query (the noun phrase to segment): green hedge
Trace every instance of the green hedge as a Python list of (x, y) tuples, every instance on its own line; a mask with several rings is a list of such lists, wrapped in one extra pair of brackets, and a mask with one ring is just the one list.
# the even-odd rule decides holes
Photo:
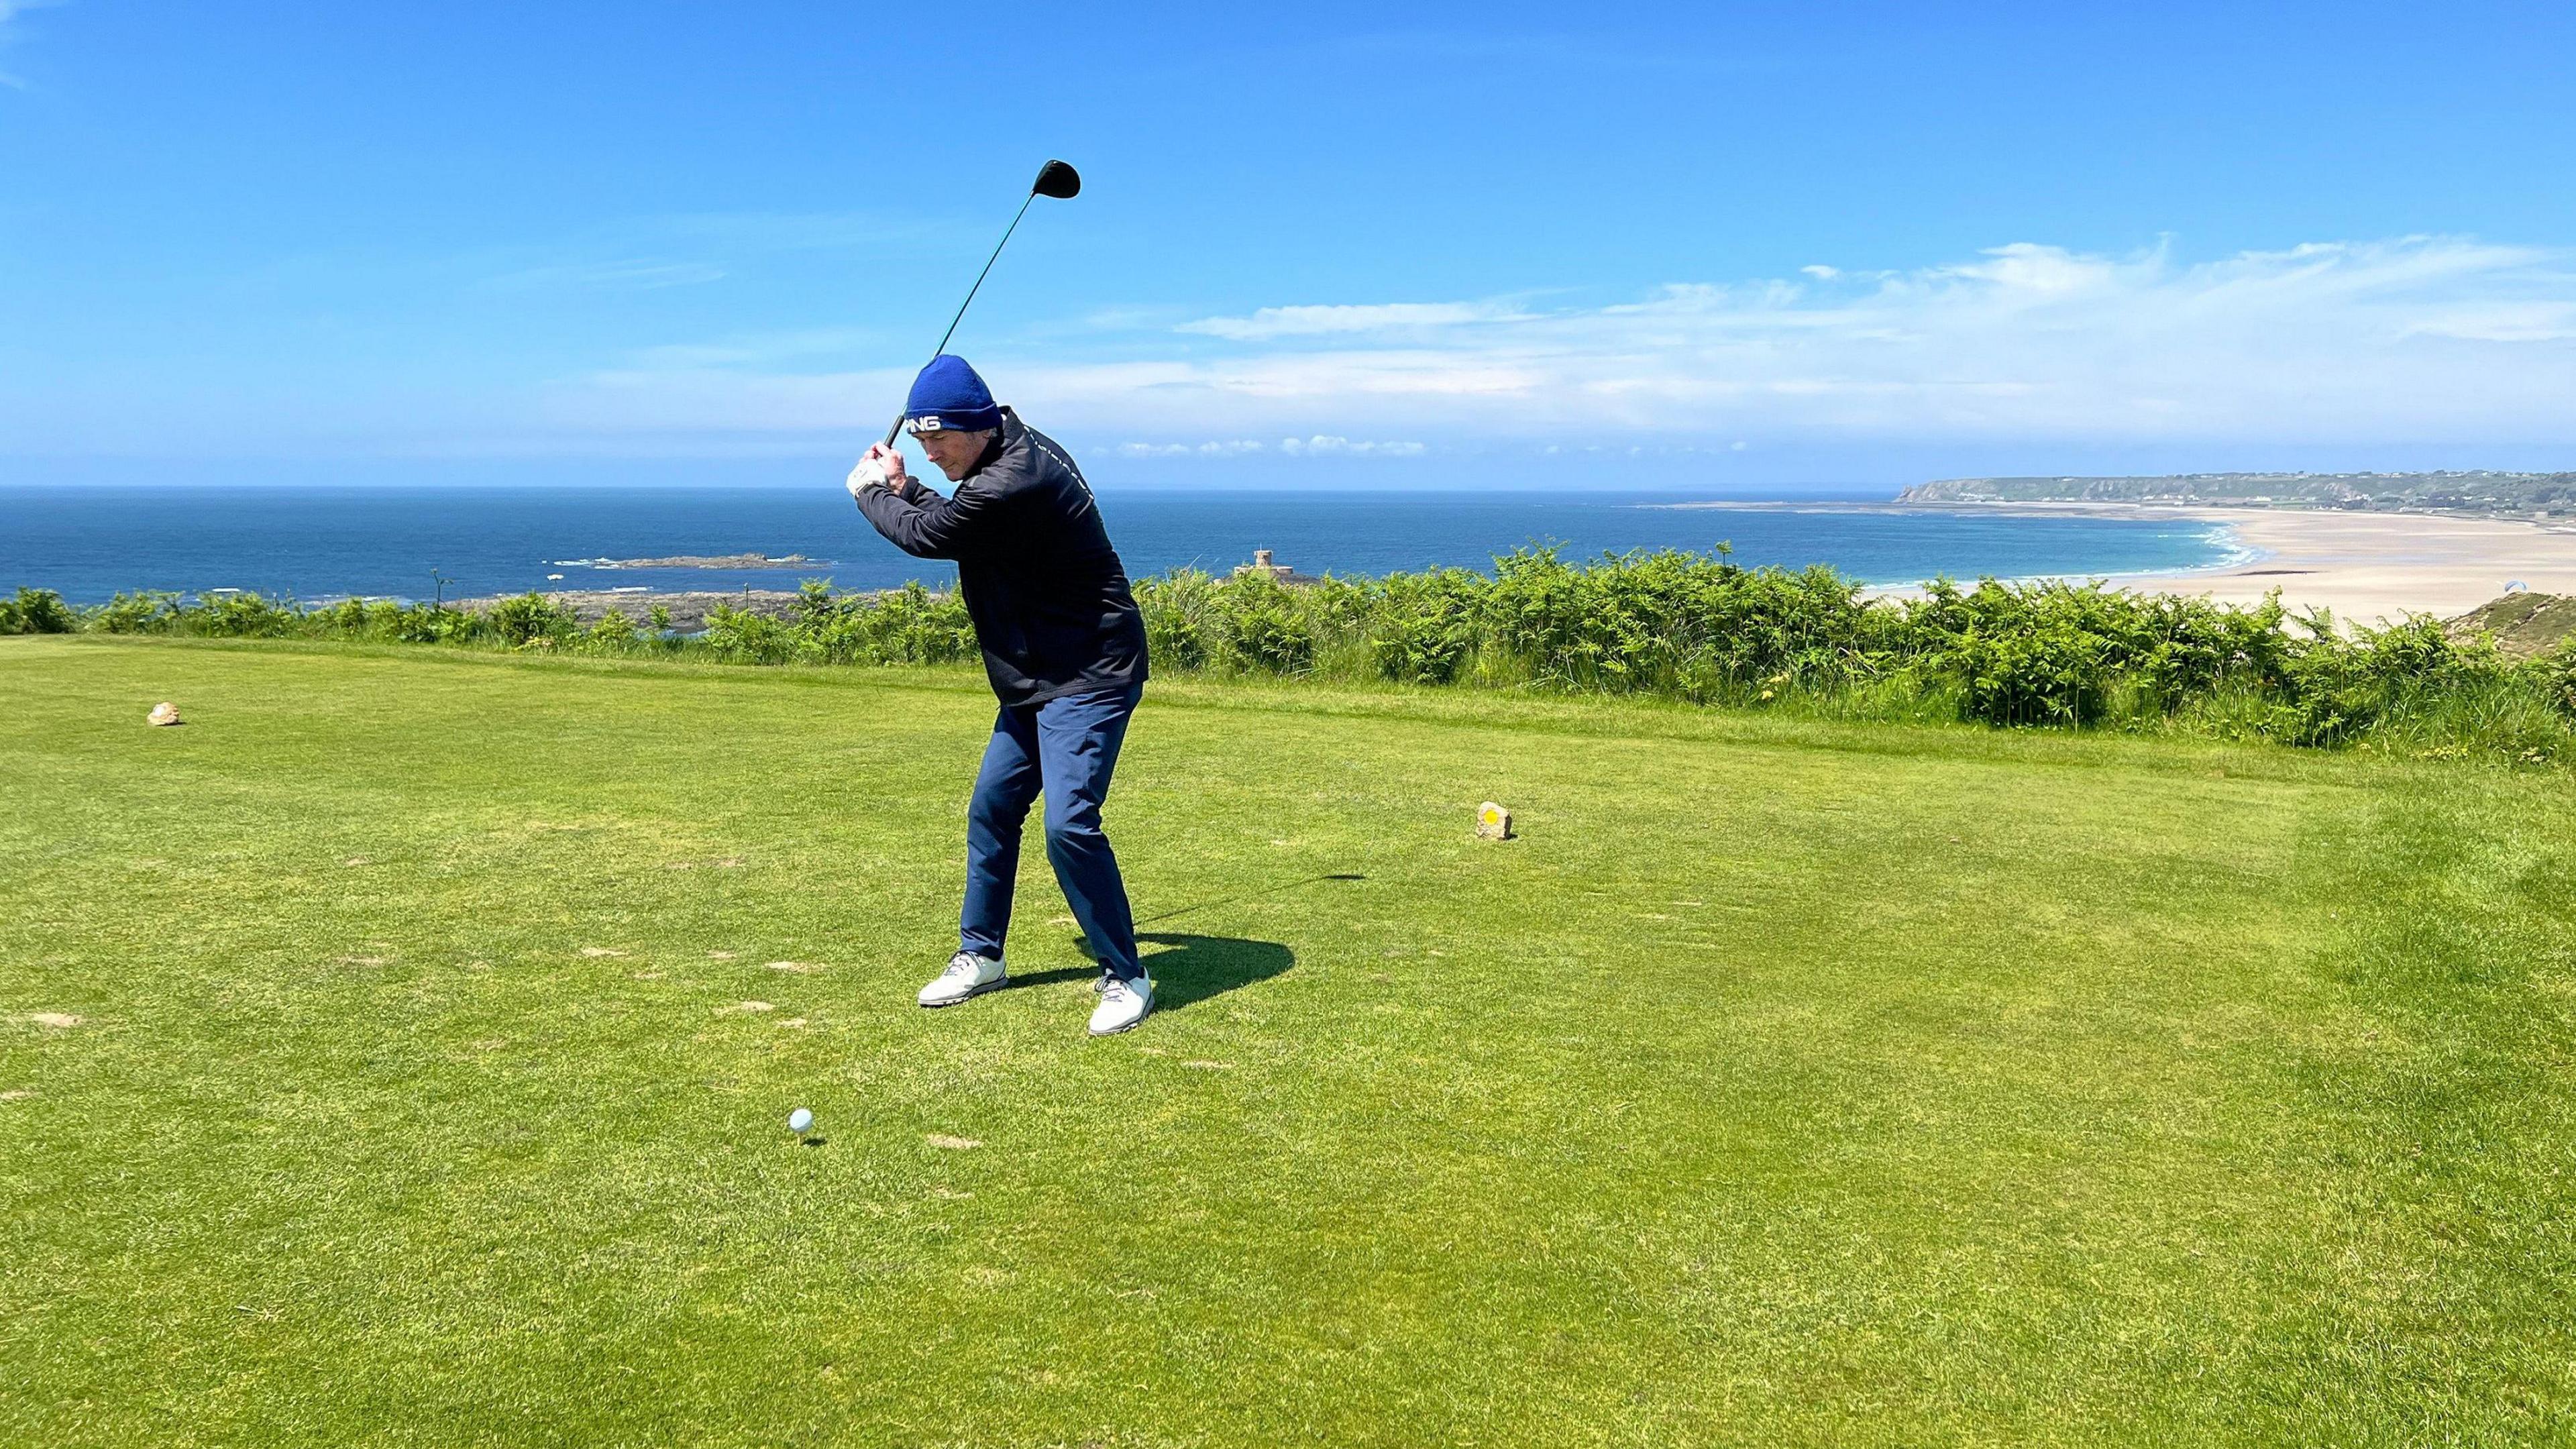
[[(2456, 641), (2434, 620), (2344, 631), (2322, 614), (2289, 617), (2275, 598), (2250, 608), (2091, 586), (1934, 583), (1915, 599), (1873, 599), (1831, 569), (1742, 568), (1720, 557), (1661, 551), (1570, 563), (1551, 550), (1526, 550), (1497, 559), (1490, 575), (1458, 568), (1288, 587), (1264, 575), (1218, 578), (1188, 570), (1140, 582), (1137, 590), (1157, 671), (1640, 695), (1857, 718), (1958, 719), (1998, 726), (2177, 730), (2329, 747), (2373, 741), (2420, 754), (2487, 753), (2529, 764), (2561, 757), (2576, 730), (2576, 650), (2518, 664), (2483, 641)], [(310, 608), (254, 595), (133, 594), (78, 612), (38, 589), (0, 601), (0, 632), (89, 631), (223, 637), (333, 638), (623, 656), (687, 656), (753, 664), (919, 665), (974, 659), (972, 627), (957, 596), (916, 585), (877, 595), (840, 595), (810, 580), (785, 620), (719, 606), (700, 635), (676, 637), (659, 610), (639, 620), (616, 612), (586, 628), (550, 598), (530, 593), (475, 612), (360, 600)]]

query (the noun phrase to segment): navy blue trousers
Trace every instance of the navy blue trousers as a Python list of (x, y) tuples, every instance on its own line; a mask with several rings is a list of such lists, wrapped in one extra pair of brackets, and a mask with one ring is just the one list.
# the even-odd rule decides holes
[(1058, 698), (1033, 707), (1000, 709), (977, 780), (968, 817), (968, 867), (961, 921), (960, 950), (1001, 959), (1009, 926), (1024, 822), (1033, 802), (1042, 792), (1045, 800), (1044, 828), (1049, 860), (1078, 925), (1107, 974), (1132, 980), (1143, 976), (1131, 910), (1116, 859), (1101, 824), (1101, 811), (1128, 724), (1141, 695), (1140, 687)]

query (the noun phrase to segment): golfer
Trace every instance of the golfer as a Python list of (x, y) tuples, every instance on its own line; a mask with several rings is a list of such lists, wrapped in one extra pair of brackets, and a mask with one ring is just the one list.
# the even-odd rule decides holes
[(886, 539), (915, 556), (953, 560), (999, 709), (967, 814), (968, 861), (958, 950), (944, 971), (917, 994), (921, 1007), (947, 1007), (1006, 984), (1005, 952), (1024, 818), (1042, 792), (1047, 853), (1072, 913), (1104, 973), (1089, 1030), (1099, 1036), (1133, 1028), (1151, 1011), (1153, 988), (1139, 958), (1130, 904), (1100, 815), (1126, 730), (1147, 676), (1146, 635), (1123, 568), (1080, 470), (1060, 446), (996, 403), (982, 378), (959, 357), (942, 354), (922, 370), (909, 392), (903, 425), (955, 488), (944, 498), (907, 475), (900, 451), (874, 445), (847, 481), (861, 511)]

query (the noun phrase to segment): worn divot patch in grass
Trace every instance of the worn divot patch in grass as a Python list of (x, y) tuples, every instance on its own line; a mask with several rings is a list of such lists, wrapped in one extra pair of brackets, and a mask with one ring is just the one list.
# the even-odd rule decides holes
[(621, 958), (627, 956), (629, 952), (618, 949), (595, 946), (585, 946), (580, 948), (580, 954), (587, 958)]
[(86, 1019), (78, 1014), (54, 1012), (36, 1012), (23, 1015), (19, 1019), (43, 1027), (55, 1029), (68, 1029), (83, 1025)]
[(4, 1091), (0, 1091), (0, 1101), (18, 1101), (33, 1098), (36, 1094), (32, 1089), (11, 1089)]
[(728, 1013), (756, 1014), (774, 1011), (776, 1007), (773, 1003), (757, 1000), (745, 1000), (721, 1009)]
[(821, 971), (825, 968), (818, 964), (786, 960), (766, 962), (764, 969), (776, 972), (796, 974), (813, 974)]
[(932, 1133), (925, 1136), (926, 1143), (932, 1147), (944, 1150), (969, 1150), (979, 1148), (983, 1145), (981, 1140), (945, 1134)]

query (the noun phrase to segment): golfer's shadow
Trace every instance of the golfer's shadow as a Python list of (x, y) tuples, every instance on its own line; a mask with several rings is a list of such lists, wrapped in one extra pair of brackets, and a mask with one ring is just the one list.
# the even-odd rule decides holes
[(1167, 948), (1144, 956), (1144, 964), (1155, 983), (1154, 1004), (1158, 1011), (1176, 1010), (1238, 988), (1276, 977), (1290, 969), (1296, 961), (1293, 952), (1283, 944), (1259, 940), (1174, 933), (1145, 933), (1138, 936), (1139, 943)]
[[(1206, 999), (1283, 974), (1295, 964), (1294, 952), (1282, 944), (1260, 940), (1175, 933), (1139, 933), (1140, 946), (1166, 948), (1144, 952), (1143, 961), (1154, 983), (1153, 1008), (1158, 1012), (1178, 1010)], [(1068, 969), (1012, 976), (1009, 985), (1015, 988), (1094, 978), (1096, 969)]]

